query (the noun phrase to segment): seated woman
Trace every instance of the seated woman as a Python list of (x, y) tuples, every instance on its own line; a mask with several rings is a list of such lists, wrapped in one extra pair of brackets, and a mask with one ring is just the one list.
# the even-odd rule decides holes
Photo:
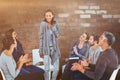
[[(85, 61), (81, 61), (81, 64), (77, 63), (74, 63), (71, 69), (73, 71), (77, 71), (75, 70), (79, 71), (88, 78), (90, 78), (86, 80), (92, 79), (93, 80), (109, 80), (111, 75), (116, 68), (117, 68), (118, 64), (118, 57), (116, 52), (113, 48), (112, 50), (112, 45), (114, 44), (115, 40), (115, 36), (110, 32), (105, 32), (100, 36), (99, 41), (99, 46), (101, 46), (102, 50), (102, 52), (101, 52), (99, 57), (96, 63), (97, 64), (89, 64)], [(94, 66), (94, 70), (89, 70), (84, 67), (86, 67), (93, 68)]]
[[(70, 59), (67, 63), (62, 77), (62, 80), (74, 80), (74, 77), (77, 75), (77, 72), (78, 71), (74, 72), (70, 70), (71, 68), (73, 63), (77, 62), (82, 59), (87, 59), (88, 58), (88, 54), (89, 48), (90, 47), (88, 43), (87, 42), (88, 38), (88, 34), (86, 33), (84, 33), (80, 36), (79, 40), (74, 41), (70, 50), (70, 57), (79, 57), (79, 59), (77, 59), (77, 60), (73, 58), (74, 59)], [(74, 75), (75, 73), (76, 75)]]
[[(32, 60), (28, 59), (30, 62), (26, 62), (23, 66), (21, 70), (19, 75), (26, 77), (25, 75), (27, 75), (31, 74), (32, 76), (33, 77), (38, 76), (42, 77), (39, 79), (43, 80), (44, 78), (44, 70), (35, 66), (30, 64), (32, 62), (30, 61)], [(6, 32), (5, 36), (9, 38), (10, 37), (11, 37), (16, 41), (17, 45), (14, 49), (12, 53), (14, 59), (16, 63), (19, 61), (20, 56), (25, 55), (27, 55), (28, 58), (28, 54), (25, 54), (23, 48), (22, 49), (22, 44), (20, 42), (17, 38), (17, 34), (14, 29), (10, 29)], [(32, 80), (30, 79), (29, 79), (27, 80)], [(4, 48), (3, 49), (4, 51)]]
[(6, 80), (14, 80), (18, 75), (19, 74), (22, 67), (24, 63), (25, 63), (29, 60), (27, 60), (27, 56), (25, 55), (20, 57), (20, 60), (19, 58), (17, 65), (15, 62), (13, 58), (12, 53), (15, 47), (16, 47), (16, 42), (12, 39), (14, 38), (8, 38), (10, 39), (6, 38), (5, 38), (3, 39), (3, 43), (4, 51), (1, 53), (0, 58), (0, 67), (3, 72), (3, 73), (5, 76)]
[(88, 55), (88, 51), (90, 46), (89, 45), (87, 42), (89, 38), (88, 33), (85, 33), (85, 32), (80, 36), (79, 40), (73, 41), (73, 43), (69, 53), (70, 53), (70, 57), (79, 57), (81, 59), (87, 59)]
[[(96, 62), (99, 56), (101, 51), (103, 50), (101, 48), (98, 44), (99, 36), (93, 34), (91, 35), (90, 36), (88, 41), (91, 46), (89, 50), (89, 55), (88, 59), (85, 60), (85, 59), (81, 61), (80, 62), (79, 60), (79, 64), (83, 62), (82, 61), (85, 61), (90, 64), (96, 64)], [(79, 72), (78, 73), (76, 77), (74, 77), (74, 80), (92, 80), (90, 79), (85, 75)], [(94, 70), (88, 67), (84, 67), (89, 70)], [(75, 73), (75, 75), (76, 75), (76, 74)]]

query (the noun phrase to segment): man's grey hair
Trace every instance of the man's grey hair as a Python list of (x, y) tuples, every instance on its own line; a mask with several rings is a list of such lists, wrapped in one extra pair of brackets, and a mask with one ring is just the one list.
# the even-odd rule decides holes
[(107, 42), (109, 46), (113, 45), (115, 41), (115, 37), (113, 33), (105, 31), (103, 34), (107, 40)]

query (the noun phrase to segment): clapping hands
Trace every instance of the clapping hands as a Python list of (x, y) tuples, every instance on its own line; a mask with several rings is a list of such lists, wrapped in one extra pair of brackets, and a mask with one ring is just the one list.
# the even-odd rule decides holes
[(82, 66), (86, 67), (90, 64), (85, 60), (79, 60), (78, 64), (79, 62)]
[(78, 55), (77, 46), (74, 46), (73, 49), (74, 53), (77, 55)]
[(73, 63), (73, 66), (71, 68), (72, 71), (76, 71), (77, 70), (83, 73), (84, 73), (84, 69), (83, 66), (78, 63)]
[(23, 64), (31, 61), (32, 60), (28, 58), (29, 54), (25, 54), (24, 56), (22, 55), (19, 59), (20, 62), (23, 63)]
[(87, 67), (89, 65), (86, 60), (79, 60), (79, 62), (78, 63), (74, 63), (72, 64), (73, 66), (71, 68), (72, 71), (76, 71), (77, 70), (83, 73), (84, 73), (85, 69), (85, 67)]

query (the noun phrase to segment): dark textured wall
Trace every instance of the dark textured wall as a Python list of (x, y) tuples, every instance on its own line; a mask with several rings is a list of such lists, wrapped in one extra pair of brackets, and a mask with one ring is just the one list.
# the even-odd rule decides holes
[[(81, 33), (85, 31), (89, 33), (93, 33), (100, 34), (105, 31), (110, 31), (114, 33), (116, 37), (116, 42), (113, 46), (118, 53), (119, 56), (120, 52), (120, 6), (120, 0), (0, 0), (0, 41), (2, 40), (5, 31), (11, 28), (13, 28), (17, 31), (18, 35), (18, 37), (22, 43), (23, 45), (23, 47), (26, 53), (31, 53), (32, 49), (37, 48), (39, 47), (38, 42), (39, 44), (39, 26), (42, 19), (43, 21), (43, 15), (45, 10), (47, 9), (51, 9), (55, 12), (56, 18), (56, 19), (59, 23), (60, 27), (61, 35), (59, 39), (59, 45), (61, 52), (61, 65), (64, 64), (64, 60), (67, 56), (68, 58), (68, 54), (72, 41), (76, 39), (80, 36)], [(0, 49), (2, 46), (1, 41), (0, 43)]]

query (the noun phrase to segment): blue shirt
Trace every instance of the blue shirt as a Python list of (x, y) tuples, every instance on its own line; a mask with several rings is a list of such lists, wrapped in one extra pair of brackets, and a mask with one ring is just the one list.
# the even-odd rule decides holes
[(87, 59), (89, 50), (89, 46), (90, 47), (88, 43), (86, 42), (84, 43), (82, 48), (81, 49), (77, 48), (78, 54), (79, 55), (75, 55), (73, 48), (73, 47), (78, 46), (78, 45), (80, 41), (78, 40), (77, 40), (73, 41), (73, 42), (69, 53), (71, 57), (76, 57), (76, 56), (80, 58), (81, 59)]
[[(82, 47), (80, 50), (77, 46), (77, 50), (78, 54), (81, 54), (82, 52)], [(74, 54), (73, 53), (72, 57), (80, 57), (78, 55)]]

